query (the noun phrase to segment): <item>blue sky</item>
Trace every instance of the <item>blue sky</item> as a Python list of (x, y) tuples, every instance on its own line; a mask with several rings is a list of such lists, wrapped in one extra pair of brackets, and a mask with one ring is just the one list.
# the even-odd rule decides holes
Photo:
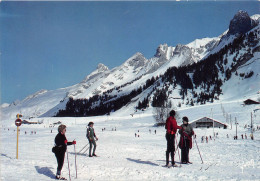
[(198, 38), (213, 37), (218, 36), (228, 29), (230, 21), (238, 10), (246, 10), (250, 16), (259, 13), (260, 2), (0, 2), (0, 38), (1, 60), (1, 103), (24, 99), (27, 96), (42, 89), (52, 90), (73, 85), (80, 82), (87, 75), (96, 69), (98, 63), (103, 63), (111, 69), (120, 65), (131, 56), (137, 52), (143, 53), (145, 57), (150, 58), (154, 55), (159, 44), (167, 43), (169, 45), (174, 46), (177, 44), (186, 44)]

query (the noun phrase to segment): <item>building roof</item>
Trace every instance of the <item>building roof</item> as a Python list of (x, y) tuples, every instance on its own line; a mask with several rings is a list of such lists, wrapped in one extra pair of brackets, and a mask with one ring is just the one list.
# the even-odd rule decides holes
[(198, 119), (191, 121), (189, 124), (196, 122), (199, 120), (204, 119), (202, 118), (206, 118), (214, 121), (215, 122), (219, 123), (220, 124), (228, 126), (228, 124), (223, 123), (219, 121), (205, 116), (206, 117), (202, 117)]

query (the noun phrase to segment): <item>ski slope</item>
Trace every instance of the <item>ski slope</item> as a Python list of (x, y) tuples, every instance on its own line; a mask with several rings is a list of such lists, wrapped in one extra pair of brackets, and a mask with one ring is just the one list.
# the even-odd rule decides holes
[[(165, 129), (162, 127), (154, 127), (154, 120), (152, 116), (152, 109), (135, 113), (133, 117), (129, 115), (135, 111), (128, 106), (108, 116), (80, 118), (59, 118), (53, 117), (35, 118), (31, 121), (43, 121), (43, 124), (37, 125), (22, 125), (19, 138), (19, 157), (17, 161), (16, 156), (16, 127), (14, 123), (15, 118), (6, 122), (1, 121), (1, 180), (6, 181), (16, 181), (21, 180), (32, 181), (36, 180), (47, 181), (54, 179), (57, 165), (55, 156), (51, 151), (57, 131), (57, 126), (53, 128), (49, 128), (50, 124), (60, 121), (67, 126), (66, 136), (69, 141), (76, 139), (76, 150), (79, 151), (87, 142), (86, 135), (86, 126), (89, 121), (93, 121), (96, 134), (98, 138), (96, 154), (100, 157), (95, 157), (89, 158), (88, 155), (82, 154), (77, 155), (77, 179), (75, 177), (75, 155), (73, 146), (68, 146), (68, 152), (71, 180), (163, 180), (260, 180), (260, 130), (254, 133), (255, 140), (249, 140), (250, 130), (244, 128), (244, 124), (250, 124), (251, 120), (251, 112), (260, 107), (257, 105), (241, 106), (242, 101), (236, 100), (237, 101), (222, 102), (200, 106), (196, 106), (189, 108), (180, 108), (178, 111), (180, 117), (188, 116), (191, 121), (205, 116), (212, 117), (224, 123), (229, 124), (229, 129), (223, 129), (215, 128), (214, 131), (218, 133), (218, 137), (208, 143), (201, 143), (201, 137), (206, 136), (213, 135), (213, 129), (195, 129), (197, 143), (204, 163), (202, 164), (195, 142), (190, 153), (190, 160), (194, 164), (171, 168), (165, 168), (165, 154), (166, 148)], [(64, 165), (62, 171), (62, 176), (69, 178), (68, 163), (66, 154)], [(260, 125), (260, 111), (256, 111), (253, 115), (253, 122), (255, 127)], [(233, 126), (226, 122), (223, 111), (232, 115)], [(233, 140), (235, 132), (234, 120), (236, 116), (238, 123), (238, 140)], [(243, 141), (240, 135), (247, 133), (248, 139)], [(179, 159), (178, 152), (176, 152), (175, 159), (179, 166)], [(36, 131), (36, 134), (31, 134), (31, 131)], [(139, 137), (135, 137), (135, 133), (139, 134)], [(107, 129), (102, 132), (103, 127)], [(153, 132), (156, 128), (157, 133)]]

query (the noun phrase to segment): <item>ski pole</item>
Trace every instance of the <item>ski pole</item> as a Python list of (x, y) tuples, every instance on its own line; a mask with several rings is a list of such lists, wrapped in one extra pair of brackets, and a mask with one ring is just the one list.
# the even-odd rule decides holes
[(70, 171), (69, 162), (68, 155), (68, 151), (66, 151), (67, 153), (67, 159), (68, 165), (69, 175), (70, 181), (71, 181)]
[(76, 155), (77, 155), (76, 150), (75, 144), (74, 143), (74, 147), (75, 157), (75, 165), (76, 175), (76, 179), (77, 177), (77, 168)]
[[(180, 168), (181, 166), (181, 161), (179, 151), (178, 147), (177, 147), (179, 158), (180, 164)], [(177, 143), (177, 139), (175, 137), (176, 145)]]
[(80, 153), (88, 144), (87, 144), (78, 152)]
[(84, 154), (89, 150), (89, 146), (83, 153)]
[(199, 149), (197, 144), (196, 139), (194, 139), (199, 153), (202, 163), (203, 165), (203, 162)]

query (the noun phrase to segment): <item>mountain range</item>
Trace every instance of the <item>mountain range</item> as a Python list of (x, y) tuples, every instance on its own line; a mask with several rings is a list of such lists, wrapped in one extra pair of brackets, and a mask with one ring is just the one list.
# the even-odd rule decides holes
[(165, 105), (165, 99), (170, 100), (171, 104), (177, 107), (187, 107), (212, 103), (216, 101), (234, 101), (244, 99), (258, 93), (260, 89), (259, 77), (260, 63), (259, 65), (260, 53), (260, 45), (259, 41), (260, 31), (260, 15), (258, 14), (250, 17), (246, 11), (238, 11), (230, 22), (228, 29), (222, 34), (217, 37), (209, 38), (197, 39), (190, 43), (185, 45), (178, 44), (174, 47), (166, 44), (162, 44), (158, 46), (153, 57), (148, 60), (143, 54), (138, 52), (128, 59), (121, 65), (110, 70), (108, 67), (101, 63), (98, 64), (97, 69), (87, 76), (79, 83), (68, 87), (55, 90), (41, 90), (31, 95), (27, 96), (24, 100), (14, 102), (9, 105), (5, 104), (1, 106), (1, 120), (7, 120), (14, 117), (18, 113), (23, 114), (25, 119), (32, 117), (65, 116), (89, 116), (100, 115), (127, 109), (129, 109), (133, 112), (137, 109), (144, 109), (151, 106), (155, 107)]

